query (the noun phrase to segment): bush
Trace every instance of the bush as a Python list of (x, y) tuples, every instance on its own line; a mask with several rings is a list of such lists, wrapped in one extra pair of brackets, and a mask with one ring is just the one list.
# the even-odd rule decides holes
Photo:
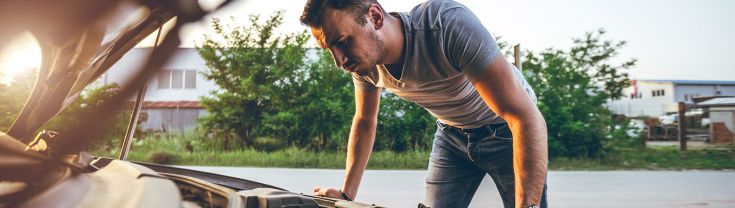
[(173, 164), (179, 161), (179, 156), (173, 153), (172, 153), (165, 151), (161, 151), (159, 152), (154, 152), (150, 153), (149, 157), (149, 161), (153, 163), (160, 164)]
[(600, 40), (605, 30), (600, 30), (595, 32), (589, 33), (582, 39), (575, 39), (573, 47), (568, 51), (556, 49), (548, 49), (540, 53), (527, 52), (523, 65), (523, 69), (529, 82), (537, 94), (539, 108), (546, 120), (548, 132), (550, 157), (598, 157), (603, 156), (609, 151), (611, 146), (607, 144), (616, 140), (632, 140), (626, 133), (629, 128), (628, 120), (618, 121), (614, 120), (611, 111), (606, 108), (605, 104), (608, 100), (621, 98), (622, 90), (629, 85), (628, 74), (621, 72), (635, 65), (636, 60), (632, 59), (617, 65), (608, 63), (618, 54), (619, 49), (626, 43), (606, 40)]
[[(83, 91), (80, 97), (47, 123), (40, 128), (55, 131), (62, 133), (67, 131), (78, 124), (86, 119), (88, 115), (96, 113), (99, 109), (103, 101), (111, 98), (117, 94), (119, 86), (114, 83), (96, 88), (88, 88)], [(96, 138), (88, 148), (91, 150), (100, 150), (111, 151), (120, 148), (122, 140), (125, 136), (132, 112), (131, 110), (122, 110), (108, 116), (114, 117), (109, 122), (98, 127), (104, 129), (103, 134), (98, 138)]]
[(253, 146), (254, 149), (262, 151), (271, 152), (281, 149), (285, 148), (287, 143), (283, 140), (273, 138), (269, 137), (259, 137), (254, 141)]

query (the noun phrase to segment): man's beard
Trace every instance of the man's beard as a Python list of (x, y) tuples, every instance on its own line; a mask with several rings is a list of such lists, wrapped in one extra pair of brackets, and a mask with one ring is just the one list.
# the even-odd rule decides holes
[(354, 71), (360, 76), (364, 76), (368, 74), (377, 67), (380, 61), (384, 60), (387, 51), (384, 41), (380, 39), (377, 35), (375, 31), (368, 30), (370, 41), (369, 48), (363, 54), (364, 60), (367, 65), (363, 67), (369, 67), (367, 68)]

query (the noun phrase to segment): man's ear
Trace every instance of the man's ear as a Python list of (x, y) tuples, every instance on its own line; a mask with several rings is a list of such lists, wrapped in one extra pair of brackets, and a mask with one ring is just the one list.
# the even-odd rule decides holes
[(371, 4), (369, 8), (368, 9), (367, 16), (368, 14), (368, 20), (372, 22), (375, 30), (381, 29), (384, 25), (384, 16), (382, 10), (382, 8), (377, 4)]

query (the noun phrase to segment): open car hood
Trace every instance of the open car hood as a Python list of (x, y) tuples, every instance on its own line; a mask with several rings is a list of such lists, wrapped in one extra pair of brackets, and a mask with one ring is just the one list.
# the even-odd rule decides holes
[[(32, 92), (18, 117), (6, 133), (0, 132), (0, 163), (1, 167), (0, 180), (29, 180), (35, 176), (38, 168), (50, 168), (48, 164), (61, 164), (65, 155), (77, 154), (96, 139), (100, 138), (101, 128), (95, 128), (100, 124), (109, 122), (110, 114), (117, 112), (124, 105), (123, 101), (135, 92), (165, 63), (180, 43), (178, 32), (182, 25), (199, 20), (208, 13), (202, 9), (196, 0), (110, 0), (106, 1), (92, 0), (70, 0), (66, 1), (46, 0), (0, 0), (0, 47), (4, 48), (7, 40), (23, 31), (28, 31), (38, 40), (42, 54), (42, 64)], [(60, 132), (55, 139), (54, 154), (44, 155), (34, 151), (27, 151), (25, 146), (40, 127), (60, 112), (77, 98), (83, 89), (104, 73), (128, 51), (149, 35), (175, 17), (175, 25), (163, 36), (154, 53), (150, 55), (139, 70), (129, 72), (134, 75), (126, 83), (122, 83), (120, 91), (113, 97), (104, 101), (96, 111), (77, 123), (70, 123), (67, 132)], [(224, 1), (216, 10), (231, 1)]]
[[(96, 126), (109, 122), (111, 115), (124, 106), (124, 101), (137, 91), (166, 62), (179, 44), (178, 32), (182, 25), (201, 19), (207, 13), (193, 0), (69, 0), (65, 1), (47, 0), (0, 0), (0, 47), (4, 46), (6, 40), (21, 31), (29, 31), (38, 40), (43, 56), (37, 79), (31, 94), (17, 119), (6, 133), (0, 132), (0, 207), (245, 207), (378, 207), (369, 204), (291, 193), (279, 188), (252, 181), (173, 167), (86, 156), (79, 152), (96, 139), (101, 138), (101, 129)], [(51, 154), (34, 151), (35, 145), (27, 145), (40, 127), (77, 99), (83, 89), (104, 73), (128, 51), (149, 35), (174, 18), (176, 23), (167, 32), (139, 70), (130, 72), (132, 78), (121, 84), (121, 88), (112, 98), (104, 100), (100, 107), (54, 137), (54, 145), (48, 148)], [(76, 161), (68, 160), (67, 156), (76, 157)], [(231, 1), (225, 0), (217, 9)]]
[[(186, 1), (126, 1), (118, 0), (108, 1), (86, 0), (60, 1), (44, 0), (3, 1), (0, 5), (0, 13), (11, 13), (10, 22), (15, 24), (0, 25), (0, 27), (10, 27), (10, 32), (0, 37), (6, 37), (13, 33), (24, 29), (36, 37), (41, 48), (42, 61), (33, 90), (21, 112), (13, 124), (7, 131), (8, 135), (27, 143), (36, 131), (44, 124), (60, 112), (77, 98), (83, 89), (104, 73), (128, 51), (175, 16), (192, 15), (197, 14), (185, 14), (182, 8), (187, 7), (195, 8), (196, 2), (192, 0)], [(174, 33), (167, 39), (178, 39)], [(198, 16), (204, 14), (200, 9)], [(144, 75), (141, 70), (138, 77)], [(129, 17), (124, 20), (119, 17)], [(164, 59), (168, 56), (160, 56)]]
[[(97, 207), (101, 206), (132, 207), (260, 207), (261, 199), (276, 199), (276, 204), (296, 200), (316, 208), (316, 201), (308, 197), (286, 192), (279, 188), (247, 180), (153, 164), (136, 164), (131, 162), (106, 158), (85, 157), (79, 152), (100, 136), (99, 130), (95, 126), (108, 121), (111, 114), (118, 111), (126, 99), (135, 92), (166, 62), (179, 44), (178, 32), (182, 25), (201, 19), (207, 12), (200, 8), (196, 0), (111, 0), (107, 1), (91, 0), (9, 0), (0, 2), (0, 47), (5, 46), (7, 40), (22, 31), (29, 31), (38, 40), (42, 53), (42, 64), (32, 92), (18, 117), (6, 133), (0, 132), (0, 207)], [(104, 73), (128, 51), (141, 41), (175, 17), (175, 23), (161, 39), (160, 45), (157, 37), (155, 49), (139, 70), (130, 72), (132, 78), (121, 84), (121, 89), (110, 99), (105, 99), (98, 109), (78, 123), (67, 124), (71, 127), (54, 137), (55, 145), (41, 149), (53, 148), (49, 154), (35, 151), (36, 145), (26, 145), (38, 129), (78, 98), (83, 89)], [(77, 157), (75, 161), (69, 160), (65, 156)], [(217, 9), (230, 2), (226, 0)]]

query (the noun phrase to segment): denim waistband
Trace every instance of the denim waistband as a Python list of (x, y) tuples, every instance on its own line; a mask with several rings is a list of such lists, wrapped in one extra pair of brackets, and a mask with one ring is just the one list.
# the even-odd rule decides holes
[(495, 132), (496, 129), (503, 126), (508, 124), (506, 122), (489, 124), (481, 126), (482, 127), (472, 128), (460, 128), (445, 124), (439, 121), (436, 121), (437, 125), (441, 127), (446, 129), (447, 128), (455, 129), (459, 131), (463, 132), (467, 134), (484, 132), (488, 133)]

